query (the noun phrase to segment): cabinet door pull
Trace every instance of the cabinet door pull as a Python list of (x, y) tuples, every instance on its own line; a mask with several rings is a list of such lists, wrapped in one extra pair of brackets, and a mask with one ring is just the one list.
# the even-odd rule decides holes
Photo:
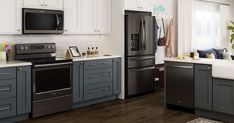
[(10, 91), (10, 88), (2, 88), (1, 90), (0, 88), (0, 92), (5, 91)]
[(10, 106), (5, 107), (1, 108), (0, 107), (0, 111), (9, 110), (10, 110)]
[(0, 77), (1, 76), (11, 75), (11, 73), (0, 73)]

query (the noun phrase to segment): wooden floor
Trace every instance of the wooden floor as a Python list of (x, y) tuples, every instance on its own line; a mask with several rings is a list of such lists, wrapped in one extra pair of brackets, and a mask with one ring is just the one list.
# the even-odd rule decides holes
[(163, 93), (161, 92), (159, 93), (154, 93), (135, 98), (125, 101), (119, 100), (107, 102), (78, 109), (52, 115), (36, 119), (24, 121), (21, 123), (185, 123), (194, 119), (198, 117), (192, 114), (171, 110), (164, 108), (163, 99)]

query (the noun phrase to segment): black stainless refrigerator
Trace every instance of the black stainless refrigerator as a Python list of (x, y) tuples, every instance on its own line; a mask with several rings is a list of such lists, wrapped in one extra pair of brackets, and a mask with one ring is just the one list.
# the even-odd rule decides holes
[(148, 93), (146, 92), (151, 92), (154, 90), (155, 76), (155, 22), (155, 18), (150, 14), (152, 13), (140, 12), (126, 11), (125, 14), (125, 97), (127, 98), (138, 95)]

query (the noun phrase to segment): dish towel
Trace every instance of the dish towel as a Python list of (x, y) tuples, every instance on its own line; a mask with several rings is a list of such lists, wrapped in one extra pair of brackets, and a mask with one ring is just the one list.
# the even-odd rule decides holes
[(175, 40), (175, 36), (174, 32), (175, 34), (174, 25), (173, 19), (171, 19), (168, 26), (166, 38), (166, 45), (165, 43), (166, 49), (166, 55), (165, 53), (166, 57), (171, 57), (175, 54), (174, 47)]

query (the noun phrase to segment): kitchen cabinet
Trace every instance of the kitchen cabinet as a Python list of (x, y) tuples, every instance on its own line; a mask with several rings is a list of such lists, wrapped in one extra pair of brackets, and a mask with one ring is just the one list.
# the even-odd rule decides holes
[(147, 11), (151, 12), (151, 0), (124, 0), (124, 6), (125, 10), (129, 10), (142, 11)]
[(119, 94), (121, 91), (121, 58), (117, 58), (113, 59), (113, 94)]
[(213, 110), (217, 112), (224, 113), (232, 115), (234, 115), (234, 81), (232, 80), (216, 79), (217, 78), (213, 79)]
[(31, 111), (31, 66), (27, 66), (25, 67), (18, 67), (17, 70), (17, 114), (19, 115), (27, 113), (30, 113)]
[(76, 104), (84, 106), (82, 105), (88, 105), (93, 104), (104, 101), (116, 99), (121, 90), (121, 58), (114, 58), (112, 59), (108, 59), (94, 60), (84, 61), (74, 62), (73, 67), (74, 74), (73, 77), (73, 103)]
[(24, 8), (30, 8), (45, 9), (54, 9), (63, 10), (63, 0), (24, 0), (23, 4), (24, 3), (23, 7), (24, 5)]
[(0, 34), (21, 34), (21, 25), (22, 5), (22, 1), (20, 0), (1, 0), (0, 3), (0, 14), (1, 18), (0, 29)]
[(4, 119), (10, 119), (10, 117), (15, 117), (24, 115), (28, 115), (31, 111), (31, 66), (26, 66), (22, 67), (18, 67), (4, 68), (0, 68), (0, 122), (5, 122)]
[(211, 65), (195, 65), (195, 108), (206, 110), (208, 110), (212, 111), (212, 86), (213, 86), (212, 82), (212, 78)]
[(82, 0), (82, 21), (82, 33), (87, 34), (107, 34), (111, 33), (111, 0)]
[(83, 77), (84, 71), (83, 73), (84, 67), (83, 62), (75, 62), (73, 65), (73, 103), (77, 103), (83, 101), (83, 79), (84, 81)]
[(81, 16), (82, 0), (64, 0), (64, 34), (77, 34), (81, 33)]

